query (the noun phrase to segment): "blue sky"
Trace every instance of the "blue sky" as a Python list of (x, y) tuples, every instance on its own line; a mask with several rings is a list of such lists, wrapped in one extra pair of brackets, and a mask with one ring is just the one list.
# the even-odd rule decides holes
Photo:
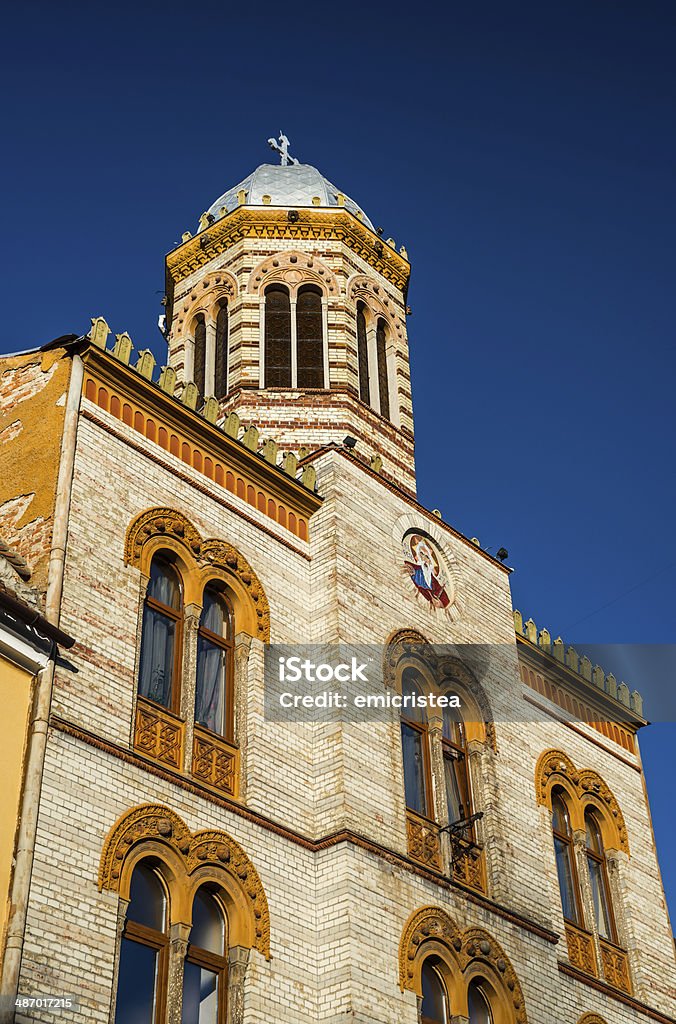
[[(422, 6), (419, 17), (409, 5), (258, 5), (245, 12), (206, 0), (200, 4), (14, 4), (3, 13), (4, 159), (0, 168), (6, 260), (0, 350), (14, 352), (87, 327), (91, 316), (102, 313), (116, 331), (129, 330), (138, 347), (161, 347), (155, 324), (163, 291), (163, 256), (222, 191), (271, 157), (264, 141), (283, 127), (301, 161), (315, 164), (409, 252), (413, 265), (410, 330), (421, 500), (491, 550), (508, 547), (515, 606), (572, 643), (674, 644), (674, 313), (676, 9), (673, 4), (568, 0), (565, 4), (487, 2)], [(645, 731), (642, 746), (664, 879), (676, 914), (676, 858), (671, 810), (674, 725), (658, 724)]]

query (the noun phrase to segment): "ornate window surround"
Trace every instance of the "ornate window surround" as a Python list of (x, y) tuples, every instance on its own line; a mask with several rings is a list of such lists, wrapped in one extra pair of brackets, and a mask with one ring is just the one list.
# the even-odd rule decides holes
[[(450, 689), (462, 697), (467, 756), (470, 797), (474, 810), (480, 810), (488, 801), (484, 800), (484, 776), (493, 777), (493, 757), (496, 751), (495, 732), (490, 705), (484, 692), (470, 671), (458, 657), (440, 656), (426, 638), (413, 628), (394, 633), (387, 642), (384, 658), (383, 673), (385, 684), (400, 691), (402, 675), (406, 668), (413, 668), (419, 673), (425, 692), (439, 694)], [(486, 862), (483, 845), (491, 829), (491, 823), (477, 822), (475, 833), (478, 850), (453, 855), (449, 835), (441, 831), (449, 824), (445, 784), (443, 726), (443, 715), (436, 709), (429, 709), (427, 733), (432, 790), (431, 798), (432, 816), (428, 819), (406, 809), (406, 831), (409, 856), (426, 866), (450, 874), (455, 881), (487, 893)]]
[[(239, 844), (225, 832), (214, 830), (190, 831), (185, 823), (173, 810), (163, 805), (146, 804), (130, 808), (116, 821), (104, 841), (99, 869), (98, 888), (118, 894), (117, 943), (110, 1020), (114, 1019), (120, 944), (130, 897), (131, 878), (135, 865), (149, 859), (159, 870), (169, 895), (169, 948), (167, 1024), (180, 1024), (183, 981), (183, 968), (192, 922), (192, 910), (195, 892), (206, 883), (216, 888), (226, 914), (228, 943), (228, 1002), (234, 1008), (242, 1005), (242, 987), (250, 950), (254, 949), (270, 960), (270, 920), (266, 894), (255, 867)], [(228, 1019), (234, 1021), (237, 1015), (230, 1013)]]
[(400, 425), (399, 399), (396, 386), (397, 374), (397, 342), (401, 346), (404, 342), (403, 325), (391, 307), (389, 299), (381, 297), (381, 288), (368, 278), (361, 276), (353, 279), (348, 286), (349, 309), (354, 327), (355, 358), (357, 369), (357, 378), (359, 382), (359, 365), (357, 345), (357, 316), (359, 304), (363, 307), (366, 329), (370, 407), (380, 414), (385, 415), (381, 408), (379, 381), (379, 364), (377, 340), (378, 323), (382, 320), (385, 330), (385, 365), (383, 369), (387, 371), (387, 386), (389, 401), (389, 413), (386, 418), (396, 426)]
[[(194, 339), (195, 325), (200, 315), (204, 317), (206, 326), (205, 387), (205, 398), (215, 394), (215, 363), (216, 323), (220, 306), (225, 301), (231, 314), (238, 292), (237, 279), (227, 271), (217, 271), (208, 275), (192, 289), (176, 318), (176, 327), (171, 329), (177, 340), (183, 337), (185, 348), (185, 381), (194, 381)], [(229, 315), (226, 345), (229, 354), (231, 341), (230, 330), (231, 315)], [(230, 359), (227, 359), (228, 375), (230, 372)]]
[[(626, 950), (627, 922), (622, 899), (621, 876), (625, 861), (630, 855), (628, 836), (624, 817), (615, 796), (599, 774), (592, 769), (577, 769), (569, 756), (561, 750), (549, 749), (540, 754), (535, 771), (536, 802), (549, 811), (551, 828), (552, 794), (555, 789), (563, 790), (570, 815), (573, 836), (576, 873), (580, 884), (582, 926), (576, 928), (564, 921), (569, 960), (573, 966), (593, 976), (604, 978), (607, 983), (631, 995), (632, 987), (629, 965), (630, 958)], [(601, 834), (607, 864), (612, 914), (620, 945), (599, 936), (594, 914), (587, 856), (585, 813), (590, 808), (593, 812)]]
[(419, 909), (410, 916), (404, 927), (399, 946), (399, 984), (402, 991), (413, 991), (421, 1000), (422, 996), (421, 972), (424, 961), (433, 955), (447, 991), (451, 1019), (468, 1017), (468, 990), (470, 982), (475, 979), (480, 982), (490, 1001), (495, 1024), (528, 1024), (524, 998), (518, 978), (506, 954), (498, 942), (484, 929), (471, 927), (462, 931), (444, 909), (429, 905)]
[[(134, 694), (132, 745), (142, 753), (194, 778), (200, 782), (236, 798), (240, 796), (240, 759), (246, 752), (246, 718), (244, 697), (251, 641), (270, 642), (270, 611), (264, 588), (246, 559), (228, 542), (217, 539), (204, 540), (187, 517), (172, 508), (151, 508), (138, 515), (128, 527), (123, 560), (140, 571), (140, 607), (137, 640), (137, 674), (141, 640), (142, 611), (152, 558), (159, 553), (168, 553), (181, 579), (183, 590), (183, 622), (180, 714), (176, 716)], [(232, 609), (237, 631), (234, 640), (234, 728), (233, 743), (194, 725), (194, 714), (198, 635), (204, 590), (211, 582), (217, 582)]]

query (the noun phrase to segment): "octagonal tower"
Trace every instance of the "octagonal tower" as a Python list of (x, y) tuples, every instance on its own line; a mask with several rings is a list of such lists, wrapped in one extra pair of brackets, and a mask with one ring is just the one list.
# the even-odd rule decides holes
[(410, 268), (404, 248), (397, 250), (393, 239), (383, 240), (361, 207), (311, 166), (292, 162), (283, 148), (281, 165), (263, 164), (215, 201), (202, 216), (195, 237), (186, 231), (181, 244), (166, 258), (169, 359), (181, 382), (196, 384), (199, 405), (212, 396), (219, 402), (219, 422), (235, 411), (244, 425), (253, 424), (288, 450), (302, 453), (330, 443), (342, 444), (347, 434), (357, 439), (356, 454), (380, 468), (383, 475), (410, 493), (415, 493), (414, 442), (406, 320), (406, 297)]

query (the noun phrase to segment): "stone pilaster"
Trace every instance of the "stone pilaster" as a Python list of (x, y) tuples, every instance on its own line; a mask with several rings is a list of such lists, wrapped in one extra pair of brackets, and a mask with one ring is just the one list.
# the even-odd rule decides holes
[(233, 947), (229, 950), (228, 959), (228, 989), (227, 1012), (227, 1024), (243, 1024), (244, 1016), (244, 983), (250, 950), (242, 947)]
[(233, 681), (234, 691), (233, 695), (234, 707), (234, 740), (240, 751), (240, 767), (239, 794), (241, 801), (246, 799), (247, 777), (246, 764), (248, 744), (248, 677), (249, 657), (251, 649), (252, 638), (248, 633), (240, 632), (235, 636), (234, 652)]
[(184, 964), (188, 946), (188, 941), (191, 925), (177, 923), (172, 925), (170, 931), (167, 994), (167, 1010), (166, 1019), (169, 1024), (182, 1024), (182, 1003)]
[(181, 715), (185, 723), (185, 737), (183, 770), (187, 773), (191, 773), (192, 763), (197, 665), (198, 632), (201, 610), (200, 606), (193, 604), (187, 604), (184, 611), (183, 646), (182, 668)]

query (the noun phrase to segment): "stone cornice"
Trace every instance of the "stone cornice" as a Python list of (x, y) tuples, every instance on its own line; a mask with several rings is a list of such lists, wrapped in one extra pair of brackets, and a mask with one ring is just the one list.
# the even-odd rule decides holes
[(297, 209), (298, 219), (291, 222), (286, 208), (256, 208), (240, 206), (180, 245), (166, 255), (167, 297), (171, 308), (174, 286), (236, 243), (246, 238), (268, 238), (304, 241), (338, 240), (346, 245), (405, 295), (410, 274), (410, 263), (394, 249), (344, 208)]

